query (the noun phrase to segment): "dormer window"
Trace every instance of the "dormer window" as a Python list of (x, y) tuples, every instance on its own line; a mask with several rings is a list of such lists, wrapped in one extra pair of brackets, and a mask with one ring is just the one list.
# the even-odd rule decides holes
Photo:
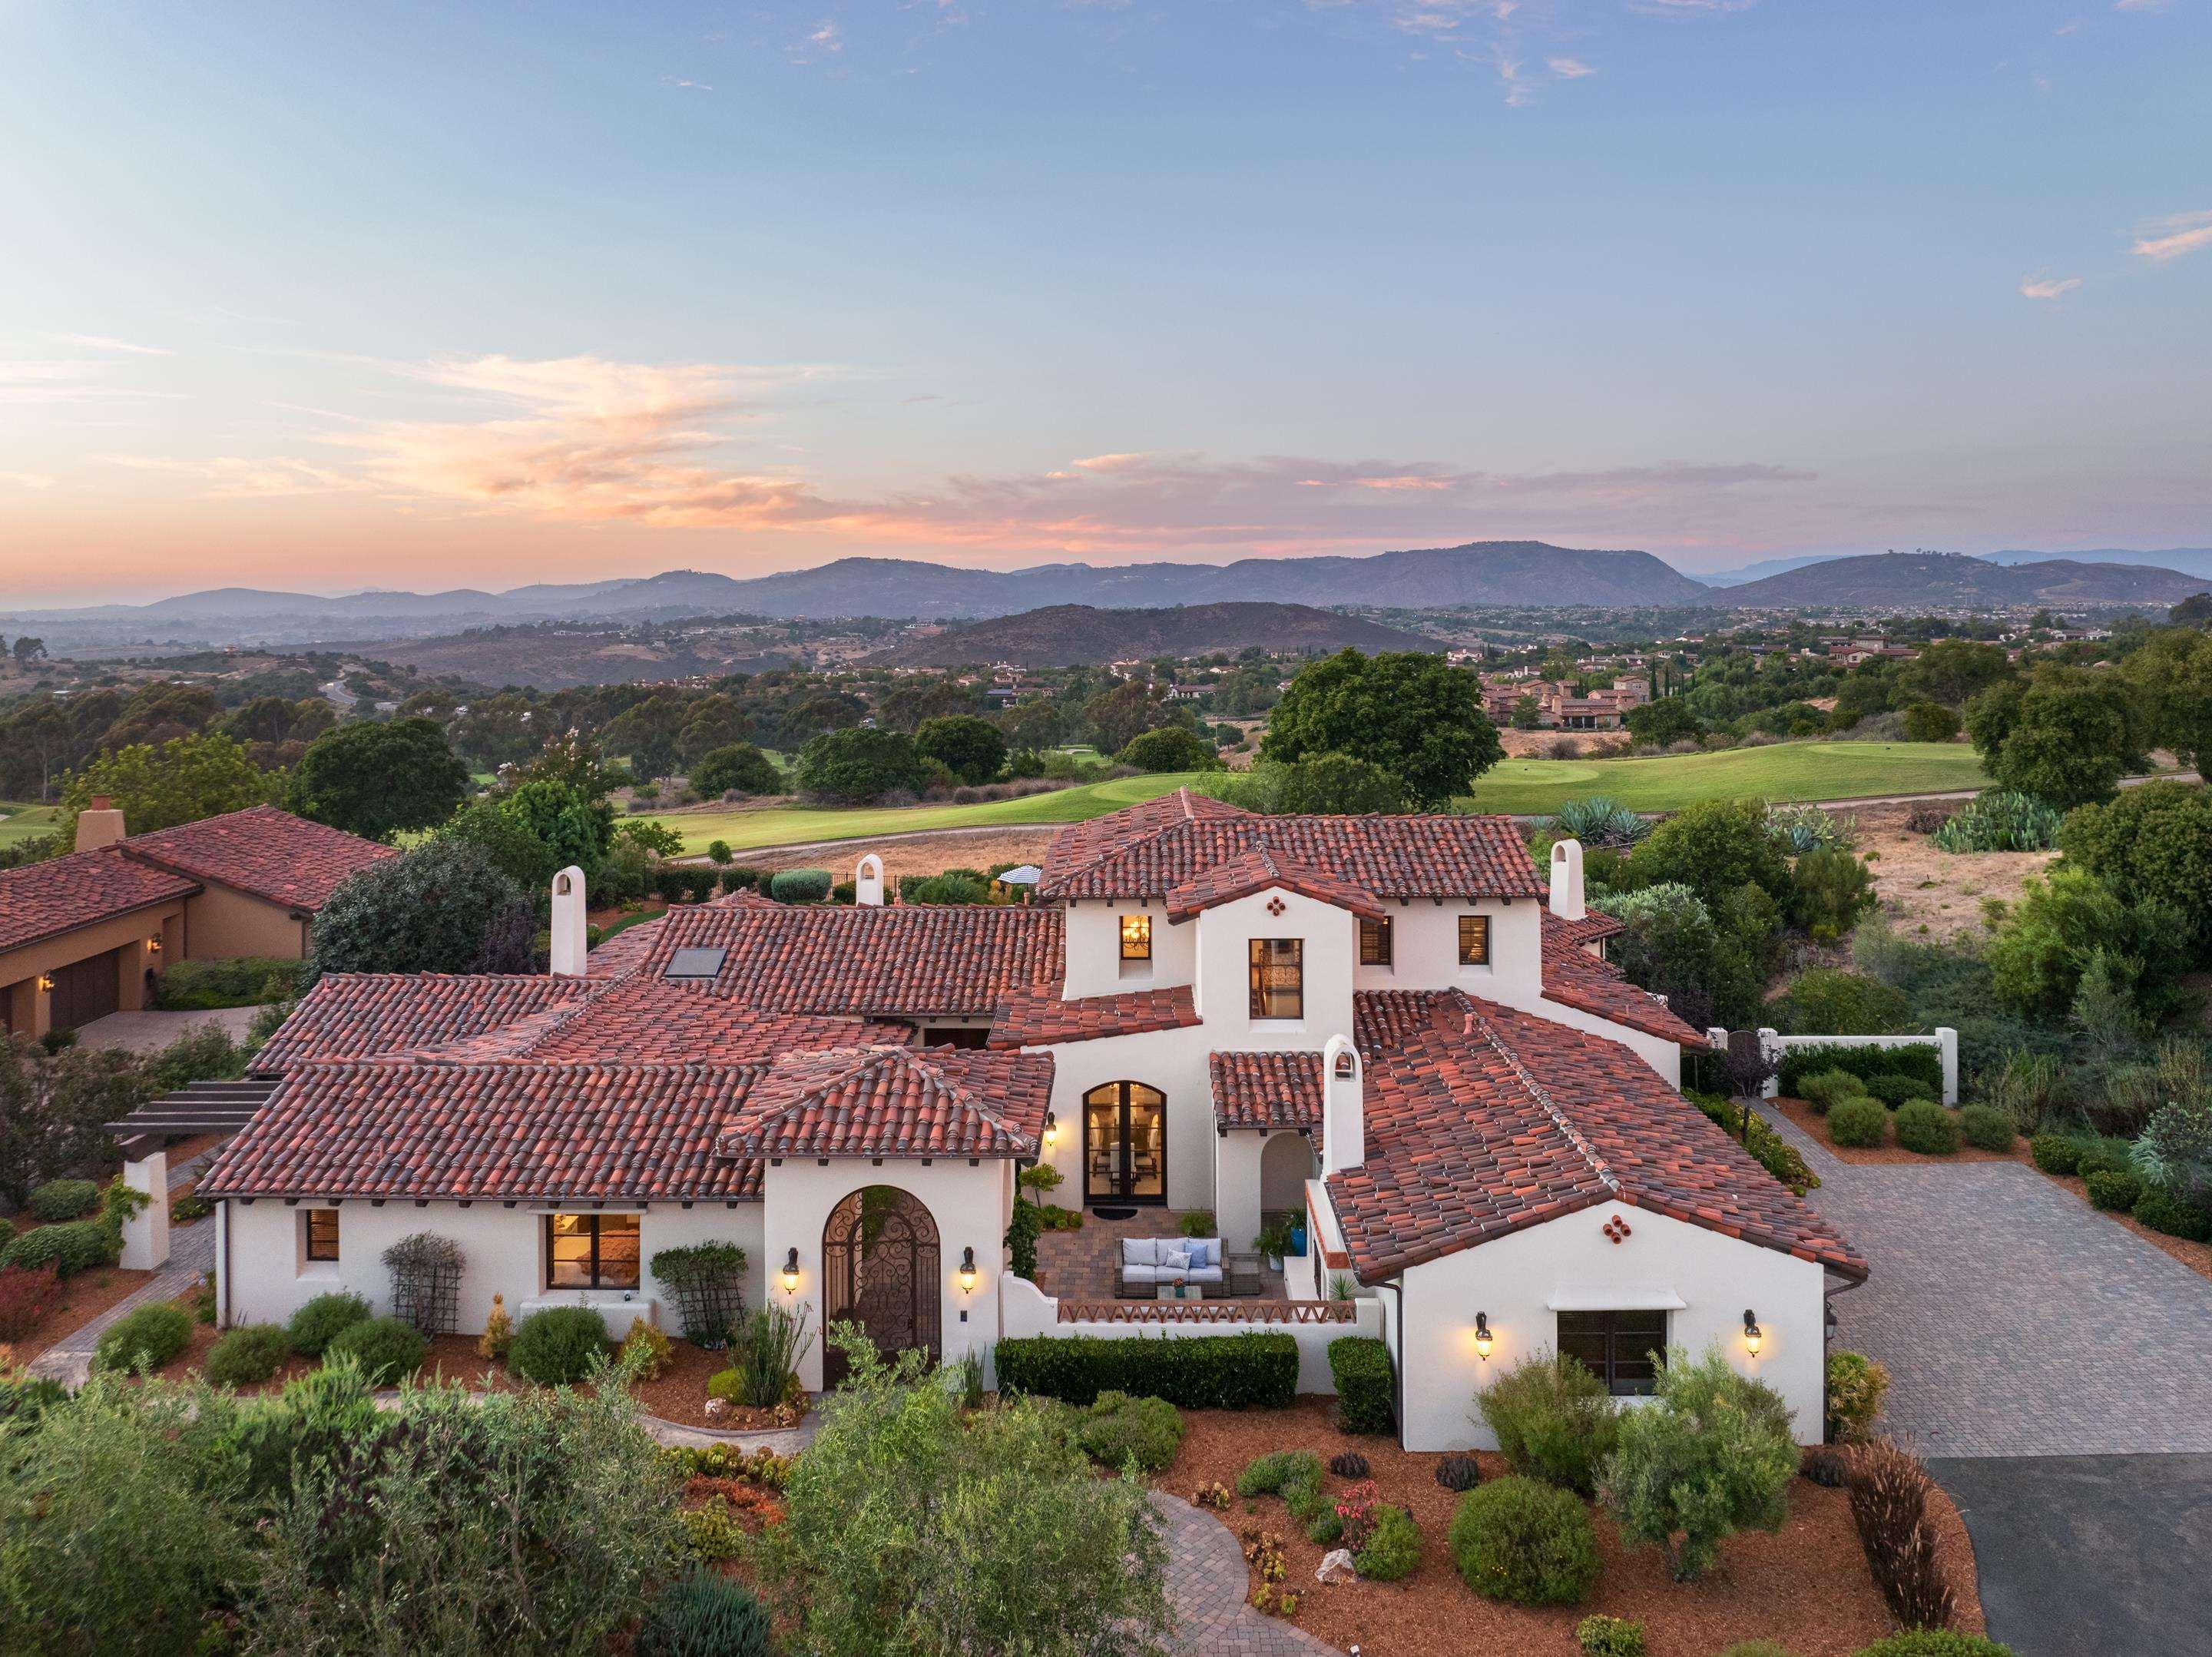
[(1388, 968), (1393, 965), (1393, 946), (1392, 923), (1389, 917), (1377, 919), (1361, 919), (1359, 923), (1359, 964), (1364, 966)]
[(1491, 962), (1491, 939), (1490, 917), (1486, 915), (1462, 915), (1458, 919), (1459, 961), (1462, 966), (1489, 966)]
[(1303, 941), (1298, 939), (1253, 939), (1249, 940), (1249, 1016), (1255, 1020), (1296, 1020), (1303, 1017)]
[(1125, 963), (1149, 963), (1152, 958), (1152, 922), (1151, 917), (1145, 915), (1123, 915), (1120, 921), (1120, 959)]

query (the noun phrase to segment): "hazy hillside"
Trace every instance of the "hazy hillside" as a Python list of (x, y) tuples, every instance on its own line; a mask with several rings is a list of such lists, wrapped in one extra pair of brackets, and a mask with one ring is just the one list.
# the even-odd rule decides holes
[(2164, 606), (2207, 588), (2205, 578), (2148, 567), (2057, 559), (2008, 566), (1962, 554), (1887, 553), (1830, 560), (1725, 589), (1725, 602), (1732, 606), (1784, 607), (1833, 605), (1901, 609), (2011, 606), (2040, 605), (2084, 606), (2135, 605)]
[(670, 682), (696, 676), (757, 672), (791, 663), (793, 657), (748, 641), (720, 642), (712, 637), (686, 637), (682, 643), (642, 643), (623, 631), (572, 632), (518, 627), (416, 639), (361, 643), (355, 647), (366, 658), (416, 668), (427, 676), (462, 678), (489, 687), (525, 685), (548, 691), (588, 685)]
[(1258, 646), (1273, 650), (1331, 651), (1349, 645), (1365, 650), (1440, 650), (1443, 645), (1433, 639), (1301, 605), (1261, 602), (1231, 602), (1157, 609), (1107, 609), (1085, 605), (1062, 605), (951, 627), (933, 636), (907, 641), (866, 658), (871, 665), (950, 667), (1004, 661), (1028, 667), (1061, 667), (1160, 655), (1196, 655)]

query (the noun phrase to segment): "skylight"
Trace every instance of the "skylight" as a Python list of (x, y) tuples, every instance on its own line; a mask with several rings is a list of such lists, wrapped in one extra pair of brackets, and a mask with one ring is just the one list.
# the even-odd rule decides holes
[(664, 975), (670, 979), (713, 979), (718, 976), (726, 954), (726, 948), (719, 947), (690, 947), (674, 950)]

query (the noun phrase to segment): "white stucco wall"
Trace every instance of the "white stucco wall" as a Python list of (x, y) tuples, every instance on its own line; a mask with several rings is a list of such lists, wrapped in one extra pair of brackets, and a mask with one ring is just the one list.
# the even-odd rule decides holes
[[(1170, 926), (1163, 905), (1131, 900), (1113, 902), (1079, 901), (1066, 905), (1064, 933), (1067, 959), (1064, 994), (1070, 999), (1119, 993), (1129, 990), (1169, 987), (1193, 983), (1194, 934), (1190, 924)], [(1120, 923), (1122, 914), (1148, 915), (1152, 920), (1152, 959), (1148, 968), (1120, 959)]]
[[(1669, 1317), (1669, 1342), (1698, 1355), (1716, 1339), (1734, 1366), (1774, 1388), (1795, 1413), (1798, 1441), (1816, 1444), (1824, 1432), (1824, 1271), (1814, 1263), (1634, 1207), (1608, 1203), (1415, 1267), (1403, 1275), (1403, 1439), (1407, 1448), (1425, 1451), (1497, 1447), (1474, 1406), (1480, 1386), (1534, 1351), (1555, 1348), (1559, 1301), (1580, 1309), (1622, 1308), (1682, 1301)], [(1486, 1363), (1475, 1353), (1473, 1337), (1476, 1313), (1486, 1313), (1494, 1339)], [(1742, 1315), (1754, 1310), (1765, 1338), (1755, 1360), (1743, 1348)], [(1631, 1228), (1627, 1240), (1615, 1245), (1604, 1234), (1605, 1222), (1616, 1215)], [(1394, 1320), (1395, 1296), (1380, 1296)]]
[[(1182, 925), (1197, 930), (1194, 985), (1212, 1048), (1228, 1051), (1319, 1051), (1333, 1034), (1352, 1033), (1353, 978), (1357, 956), (1357, 920), (1351, 913), (1294, 892), (1270, 888), (1206, 911)], [(1297, 1020), (1252, 1019), (1249, 1009), (1249, 941), (1255, 938), (1303, 940), (1304, 1015)], [(1284, 907), (1280, 915), (1271, 914), (1267, 905), (1279, 899)]]
[[(404, 1237), (424, 1231), (451, 1240), (461, 1249), (465, 1262), (458, 1311), (459, 1332), (481, 1332), (495, 1292), (518, 1319), (524, 1301), (550, 1299), (590, 1304), (624, 1302), (621, 1291), (547, 1291), (544, 1241), (545, 1215), (556, 1211), (591, 1212), (588, 1203), (561, 1209), (478, 1202), (465, 1209), (454, 1203), (390, 1202), (379, 1208), (362, 1199), (340, 1203), (340, 1259), (334, 1263), (309, 1262), (305, 1258), (304, 1216), (310, 1208), (331, 1205), (303, 1202), (295, 1208), (266, 1197), (249, 1204), (234, 1199), (220, 1205), (217, 1216), (223, 1320), (227, 1325), (286, 1321), (303, 1303), (323, 1293), (343, 1290), (362, 1295), (380, 1316), (391, 1309), (391, 1277), (380, 1258), (384, 1250)], [(645, 1210), (641, 1227), (642, 1282), (633, 1301), (656, 1303), (659, 1325), (674, 1333), (680, 1326), (673, 1307), (651, 1274), (650, 1261), (659, 1250), (706, 1241), (732, 1241), (745, 1252), (745, 1303), (758, 1305), (763, 1285), (761, 1203), (743, 1202), (733, 1208), (717, 1203), (655, 1204)], [(638, 1213), (635, 1206), (610, 1204), (602, 1213)]]
[(1084, 1205), (1084, 1094), (1105, 1082), (1140, 1081), (1165, 1096), (1168, 1206), (1177, 1211), (1215, 1206), (1213, 1112), (1207, 1058), (1214, 1042), (1207, 1026), (1191, 1026), (1054, 1045), (1044, 1049), (1055, 1058), (1052, 1104), (1058, 1128), (1056, 1142), (1042, 1159), (1060, 1170), (1064, 1182), (1048, 1199), (1071, 1209)]
[[(1530, 1006), (1541, 996), (1540, 909), (1532, 899), (1437, 901), (1422, 897), (1405, 902), (1384, 899), (1384, 907), (1392, 921), (1394, 960), (1391, 967), (1358, 966), (1356, 923), (1351, 935), (1352, 960), (1355, 963), (1355, 987), (1360, 990), (1461, 989), (1469, 994), (1516, 1006)], [(1458, 961), (1458, 918), (1467, 913), (1486, 914), (1491, 919), (1491, 966), (1462, 967)]]
[[(970, 1349), (984, 1350), (998, 1339), (998, 1286), (1005, 1258), (1003, 1241), (1014, 1192), (1012, 1163), (1004, 1160), (934, 1159), (931, 1160), (832, 1159), (825, 1165), (811, 1159), (785, 1159), (763, 1171), (763, 1235), (769, 1295), (777, 1305), (806, 1304), (814, 1338), (800, 1364), (800, 1380), (809, 1391), (819, 1391), (823, 1382), (823, 1228), (836, 1205), (856, 1189), (878, 1185), (899, 1187), (919, 1199), (928, 1209), (938, 1230), (942, 1350), (945, 1362), (955, 1362)], [(974, 1247), (979, 1271), (974, 1292), (963, 1292), (956, 1276), (964, 1248)], [(787, 1295), (779, 1275), (792, 1247), (798, 1248), (801, 1271), (797, 1292)]]

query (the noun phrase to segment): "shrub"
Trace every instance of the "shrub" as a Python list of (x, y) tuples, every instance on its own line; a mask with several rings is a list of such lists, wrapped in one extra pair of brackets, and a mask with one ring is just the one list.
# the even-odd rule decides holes
[(1868, 1096), (1844, 1100), (1831, 1110), (1826, 1119), (1831, 1142), (1844, 1148), (1873, 1148), (1881, 1145), (1889, 1124), (1889, 1111), (1877, 1100)]
[(1865, 1096), (1867, 1091), (1863, 1080), (1848, 1070), (1831, 1069), (1808, 1076), (1798, 1084), (1802, 1096), (1816, 1112), (1824, 1114), (1835, 1105), (1849, 1098)]
[(1914, 1100), (1901, 1106), (1894, 1118), (1895, 1141), (1904, 1148), (1923, 1154), (1948, 1155), (1956, 1154), (1961, 1142), (1961, 1127), (1959, 1118), (1939, 1105), (1926, 1100)]
[[(1879, 979), (1841, 969), (1815, 968), (1804, 972), (1767, 1008), (1769, 1020), (1787, 1034), (1883, 1035), (1910, 1025), (1911, 1007), (1905, 993)], [(1823, 851), (1799, 860), (1799, 879), (1820, 868), (1850, 871), (1856, 879), (1856, 887), (1822, 900), (1800, 895), (1792, 906), (1817, 941), (1831, 941), (1850, 929), (1861, 908), (1871, 905), (1871, 884), (1863, 862), (1847, 851)]]
[(2053, 1132), (2034, 1135), (2028, 1142), (2031, 1159), (2039, 1170), (2055, 1176), (2070, 1176), (2076, 1173), (2081, 1154), (2081, 1147), (2069, 1136)]
[(475, 1344), (478, 1355), (493, 1362), (503, 1362), (511, 1348), (514, 1337), (514, 1326), (511, 1316), (505, 1307), (502, 1295), (495, 1293), (486, 1321), (486, 1325)]
[(323, 1356), (331, 1341), (345, 1328), (368, 1321), (372, 1314), (367, 1301), (351, 1293), (332, 1292), (314, 1296), (295, 1311), (287, 1327), (292, 1348), (305, 1357), (318, 1358)]
[(2000, 1153), (2009, 1153), (2018, 1136), (2009, 1118), (2002, 1112), (1990, 1105), (1976, 1104), (1966, 1106), (1957, 1118), (1966, 1142), (1978, 1148)]
[(2131, 1172), (2131, 1160), (2125, 1142), (2099, 1139), (2079, 1143), (2074, 1173), (2085, 1180), (2097, 1173), (2109, 1172)]
[(617, 1350), (617, 1358), (639, 1380), (650, 1381), (658, 1379), (665, 1371), (671, 1359), (672, 1344), (668, 1335), (641, 1317), (634, 1317), (630, 1326)]
[(1984, 791), (1932, 834), (1933, 844), (1948, 853), (2048, 850), (2054, 843), (2063, 819), (2062, 813), (2033, 796), (2013, 790), (1992, 789)]
[(94, 1368), (130, 1371), (143, 1367), (158, 1370), (183, 1352), (190, 1341), (193, 1321), (189, 1313), (172, 1302), (143, 1306), (125, 1315), (99, 1337), (93, 1361)]
[(289, 1001), (296, 996), (306, 964), (296, 959), (262, 957), (217, 959), (180, 960), (172, 963), (161, 972), (158, 982), (157, 1005), (164, 1010), (197, 1010), (259, 1005)]
[(739, 1376), (743, 1402), (757, 1408), (771, 1408), (786, 1401), (796, 1388), (798, 1364), (813, 1338), (806, 1328), (811, 1308), (804, 1304), (794, 1309), (765, 1304), (752, 1310), (732, 1332), (732, 1367)]
[(1340, 1420), (1346, 1431), (1359, 1434), (1388, 1434), (1395, 1425), (1392, 1366), (1388, 1349), (1380, 1338), (1346, 1337), (1332, 1341), (1328, 1349), (1330, 1368), (1339, 1399)]
[(1286, 1407), (1296, 1393), (1298, 1364), (1297, 1342), (1287, 1333), (1255, 1331), (1224, 1337), (1149, 1339), (1036, 1337), (1000, 1341), (994, 1354), (1001, 1390), (1089, 1404), (1104, 1390), (1158, 1398), (1183, 1409), (1206, 1408)]
[(1889, 1073), (1915, 1077), (1920, 1085), (1904, 1097), (1940, 1096), (1943, 1075), (1940, 1047), (1932, 1040), (1889, 1047), (1822, 1044), (1794, 1046), (1786, 1050), (1778, 1079), (1779, 1092), (1793, 1097), (1803, 1097), (1803, 1080), (1814, 1074), (1839, 1069), (1865, 1080)]
[(1735, 1643), (1719, 1654), (1719, 1657), (1794, 1657), (1794, 1654), (1778, 1642), (1760, 1639)]
[(1577, 1625), (1576, 1636), (1583, 1657), (1645, 1657), (1646, 1645), (1641, 1625), (1636, 1622), (1602, 1615), (1595, 1615), (1583, 1618)]
[(180, 1226), (205, 1218), (214, 1211), (214, 1204), (194, 1190), (177, 1197), (170, 1205), (170, 1221), (173, 1225)]
[(1668, 1548), (1676, 1581), (1692, 1581), (1713, 1563), (1720, 1540), (1735, 1531), (1754, 1527), (1778, 1532), (1788, 1513), (1787, 1490), (1801, 1459), (1789, 1432), (1790, 1414), (1772, 1391), (1733, 1370), (1717, 1345), (1693, 1363), (1680, 1349), (1669, 1352), (1650, 1405), (1627, 1412), (1620, 1422), (1619, 1450), (1607, 1468), (1605, 1496), (1626, 1541)]
[(1582, 1502), (1570, 1492), (1517, 1475), (1498, 1478), (1464, 1495), (1456, 1507), (1448, 1531), (1447, 1546), (1468, 1587), (1487, 1598), (1528, 1605), (1574, 1604), (1586, 1598), (1595, 1585), (1601, 1567), (1594, 1528)]
[(1137, 1398), (1121, 1392), (1103, 1392), (1078, 1418), (1076, 1439), (1086, 1453), (1108, 1469), (1119, 1470), (1131, 1461), (1146, 1472), (1162, 1471), (1175, 1460), (1185, 1429), (1179, 1410), (1159, 1398)]
[(0, 1267), (0, 1344), (25, 1339), (43, 1319), (57, 1298), (58, 1276), (52, 1266), (24, 1267), (12, 1266)]
[(2132, 1208), (2133, 1216), (2141, 1223), (2163, 1234), (2197, 1241), (2212, 1240), (2212, 1215), (2168, 1192), (2152, 1189), (2144, 1191)]
[(1919, 1077), (1901, 1072), (1891, 1071), (1877, 1074), (1865, 1079), (1865, 1089), (1867, 1093), (1894, 1110), (1914, 1100), (1926, 1098), (1931, 1091)]
[(26, 1268), (52, 1267), (58, 1278), (65, 1279), (82, 1271), (115, 1265), (121, 1256), (120, 1229), (102, 1220), (84, 1220), (39, 1227), (19, 1235), (0, 1252), (0, 1264)]
[(817, 868), (792, 868), (776, 872), (769, 877), (769, 894), (778, 902), (794, 904), (821, 902), (829, 896), (834, 882), (830, 872)]
[(1604, 1382), (1572, 1357), (1538, 1351), (1500, 1375), (1476, 1396), (1482, 1418), (1498, 1437), (1500, 1452), (1516, 1472), (1588, 1496), (1595, 1491), (1601, 1466), (1618, 1442), (1619, 1410)]
[(604, 1319), (594, 1308), (579, 1306), (545, 1308), (526, 1315), (517, 1327), (507, 1359), (510, 1372), (544, 1386), (574, 1385), (590, 1375), (594, 1361), (605, 1359), (611, 1344)]
[[(1191, 1210), (1178, 1216), (1177, 1229), (1180, 1235), (1194, 1238), (1210, 1238), (1218, 1234), (1218, 1224), (1215, 1215), (1211, 1210)], [(1031, 1173), (1051, 1167), (1051, 1164), (1039, 1164), (1037, 1169), (1029, 1170)]]
[(1269, 1494), (1279, 1494), (1287, 1484), (1309, 1482), (1318, 1483), (1322, 1468), (1319, 1457), (1310, 1451), (1285, 1450), (1270, 1453), (1252, 1460), (1239, 1474), (1235, 1485), (1238, 1495), (1249, 1497)]
[(377, 1386), (392, 1386), (417, 1371), (428, 1355), (428, 1342), (413, 1326), (393, 1318), (379, 1318), (348, 1325), (330, 1339), (323, 1352), (325, 1364), (348, 1359), (358, 1363), (368, 1385)]
[(740, 1583), (702, 1568), (669, 1583), (650, 1603), (631, 1646), (635, 1657), (773, 1657), (771, 1618), (752, 1593)]
[(1380, 1502), (1372, 1508), (1371, 1526), (1363, 1544), (1355, 1550), (1353, 1564), (1361, 1577), (1376, 1581), (1398, 1581), (1411, 1574), (1419, 1563), (1421, 1544), (1418, 1526), (1403, 1507)]
[(291, 1345), (284, 1327), (272, 1324), (241, 1325), (219, 1336), (209, 1350), (204, 1364), (204, 1377), (211, 1383), (225, 1386), (254, 1385), (270, 1379), (291, 1356)]
[(1443, 1457), (1435, 1466), (1434, 1479), (1442, 1488), (1462, 1493), (1475, 1487), (1482, 1480), (1479, 1461), (1472, 1455), (1454, 1454)]
[(1893, 1444), (1875, 1441), (1850, 1453), (1849, 1489), (1853, 1519), (1873, 1576), (1898, 1621), (1910, 1629), (1947, 1629), (1955, 1607), (1955, 1591), (1938, 1559), (1933, 1528), (1927, 1522), (1926, 1504), (1934, 1483), (1919, 1459)]
[(2124, 1170), (2101, 1170), (2087, 1175), (2086, 1183), (2088, 1199), (2094, 1207), (2106, 1210), (2131, 1210), (2142, 1196), (2142, 1183), (2136, 1175)]
[(1351, 1479), (1364, 1479), (1370, 1477), (1372, 1469), (1368, 1457), (1357, 1452), (1343, 1452), (1331, 1456), (1328, 1464), (1329, 1472), (1338, 1477)]
[(2000, 1642), (1948, 1630), (1917, 1630), (1887, 1636), (1860, 1649), (1853, 1657), (2016, 1657), (2012, 1648)]
[(99, 1188), (93, 1180), (69, 1179), (49, 1181), (33, 1189), (26, 1206), (32, 1217), (41, 1223), (54, 1223), (78, 1220), (91, 1213), (99, 1203)]
[(1838, 1349), (1829, 1354), (1826, 1364), (1826, 1408), (1827, 1436), (1832, 1440), (1855, 1440), (1865, 1437), (1878, 1417), (1890, 1379), (1885, 1367), (1855, 1351)]

